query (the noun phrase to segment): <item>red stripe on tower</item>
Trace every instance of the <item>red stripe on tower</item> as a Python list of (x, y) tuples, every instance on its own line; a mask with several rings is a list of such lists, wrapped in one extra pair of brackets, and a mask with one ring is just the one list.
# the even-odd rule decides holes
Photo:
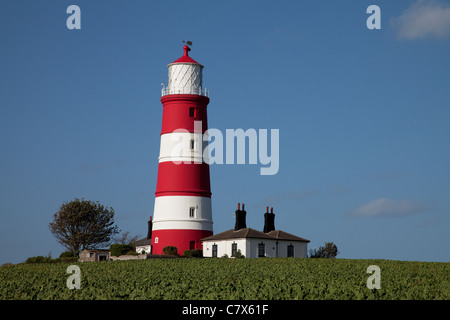
[[(196, 133), (196, 129), (204, 133), (207, 129), (207, 107), (209, 100), (206, 90), (202, 88), (202, 72), (203, 66), (188, 56), (189, 47), (184, 45), (184, 54), (181, 58), (168, 65), (169, 72), (168, 85), (162, 89), (162, 97), (163, 111), (161, 135), (161, 141), (155, 203), (152, 226), (152, 253), (162, 255), (164, 246), (176, 246), (179, 254), (183, 254), (185, 250), (194, 249), (202, 249), (201, 239), (213, 234), (209, 165), (203, 161), (202, 156), (205, 145), (202, 139), (200, 132)], [(201, 126), (196, 126), (196, 121), (201, 121)]]

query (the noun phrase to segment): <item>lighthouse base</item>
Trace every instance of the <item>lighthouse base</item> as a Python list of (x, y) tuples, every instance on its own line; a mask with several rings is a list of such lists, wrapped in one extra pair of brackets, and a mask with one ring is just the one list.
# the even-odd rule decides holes
[(152, 230), (152, 254), (163, 254), (163, 248), (167, 246), (172, 246), (176, 247), (179, 255), (183, 255), (185, 250), (202, 249), (202, 243), (200, 240), (203, 238), (211, 236), (214, 232), (207, 230), (201, 230), (179, 229), (169, 229), (165, 230)]

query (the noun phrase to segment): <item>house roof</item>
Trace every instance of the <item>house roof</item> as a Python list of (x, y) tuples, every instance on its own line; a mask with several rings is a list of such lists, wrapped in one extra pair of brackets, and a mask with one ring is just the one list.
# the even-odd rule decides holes
[(211, 240), (222, 240), (226, 239), (247, 238), (262, 238), (273, 239), (273, 237), (266, 234), (262, 232), (249, 228), (244, 228), (237, 230), (231, 229), (218, 234), (217, 234), (201, 239), (202, 241)]
[(141, 246), (150, 245), (151, 243), (151, 239), (143, 238), (141, 239), (140, 239), (135, 242), (135, 246)]
[(102, 253), (109, 252), (109, 249), (86, 249), (86, 248), (82, 250), (82, 252), (84, 251), (91, 252)]
[(276, 238), (276, 239), (283, 240), (295, 241), (310, 242), (310, 240), (305, 239), (280, 230), (274, 230), (269, 232), (268, 233), (268, 234)]
[(296, 236), (280, 230), (276, 230), (266, 233), (256, 230), (249, 228), (243, 228), (238, 230), (231, 229), (218, 234), (217, 234), (201, 239), (201, 241), (222, 240), (242, 238), (272, 239), (283, 240), (296, 241), (309, 242), (309, 240)]

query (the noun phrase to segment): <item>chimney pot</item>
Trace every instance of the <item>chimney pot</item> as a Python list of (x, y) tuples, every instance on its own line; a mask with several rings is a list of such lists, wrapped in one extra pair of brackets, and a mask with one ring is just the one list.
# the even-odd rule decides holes
[(238, 203), (238, 210), (240, 210), (240, 203)]
[(243, 210), (240, 210), (240, 203), (238, 203), (238, 211), (237, 209), (235, 213), (236, 221), (235, 226), (235, 230), (239, 230), (243, 228), (246, 228), (246, 212), (244, 209), (245, 205), (244, 203), (242, 207)]
[(270, 232), (274, 230), (275, 230), (275, 226), (274, 221), (275, 215), (273, 212), (273, 207), (271, 207), (271, 211), (269, 214), (268, 209), (270, 207), (266, 207), (266, 212), (264, 215), (264, 225), (263, 232), (266, 233)]

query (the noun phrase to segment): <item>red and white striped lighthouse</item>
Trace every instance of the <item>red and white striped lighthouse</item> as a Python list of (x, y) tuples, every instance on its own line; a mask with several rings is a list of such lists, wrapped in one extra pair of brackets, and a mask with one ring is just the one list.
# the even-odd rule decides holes
[(205, 145), (201, 136), (207, 129), (207, 107), (209, 99), (206, 89), (202, 89), (202, 72), (203, 66), (191, 58), (188, 53), (191, 49), (185, 44), (182, 57), (168, 65), (169, 72), (168, 85), (162, 89), (163, 114), (158, 173), (152, 230), (152, 254), (162, 254), (163, 247), (170, 246), (176, 246), (180, 255), (186, 250), (203, 248), (200, 239), (213, 235), (209, 165), (203, 161), (202, 155)]

